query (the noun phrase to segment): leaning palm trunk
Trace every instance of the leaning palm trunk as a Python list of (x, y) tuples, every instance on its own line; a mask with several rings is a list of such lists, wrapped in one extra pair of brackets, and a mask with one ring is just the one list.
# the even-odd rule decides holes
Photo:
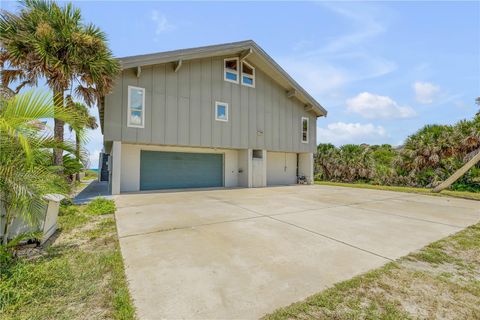
[(469, 170), (475, 165), (480, 162), (480, 149), (478, 149), (475, 156), (469, 160), (466, 164), (459, 169), (451, 176), (449, 178), (433, 189), (433, 192), (439, 192), (447, 188), (460, 178)]

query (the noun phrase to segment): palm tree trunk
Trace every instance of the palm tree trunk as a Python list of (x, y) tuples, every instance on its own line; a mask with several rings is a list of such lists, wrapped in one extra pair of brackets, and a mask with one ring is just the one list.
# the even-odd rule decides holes
[[(75, 133), (76, 144), (75, 145), (75, 155), (77, 160), (80, 161), (80, 146), (81, 142), (80, 139), (80, 135), (79, 131), (76, 130)], [(76, 173), (76, 180), (80, 182), (80, 172)]]
[(433, 192), (439, 192), (447, 188), (461, 177), (471, 168), (475, 165), (480, 162), (480, 149), (478, 149), (476, 155), (471, 159), (463, 166), (459, 169), (451, 176), (449, 178), (433, 189)]
[[(64, 142), (64, 121), (56, 118), (54, 120), (54, 137), (57, 142)], [(54, 90), (54, 103), (56, 108), (64, 108), (64, 101), (63, 90)], [(54, 165), (59, 166), (63, 166), (63, 149), (55, 148), (53, 153), (54, 157)], [(59, 169), (59, 173), (63, 173), (63, 168)]]

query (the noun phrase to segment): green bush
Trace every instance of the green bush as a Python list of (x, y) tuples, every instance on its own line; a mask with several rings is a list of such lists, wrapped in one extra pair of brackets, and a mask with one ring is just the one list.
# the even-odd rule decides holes
[(85, 209), (85, 212), (89, 214), (97, 215), (110, 214), (114, 213), (116, 209), (114, 201), (100, 197), (96, 198), (87, 205)]

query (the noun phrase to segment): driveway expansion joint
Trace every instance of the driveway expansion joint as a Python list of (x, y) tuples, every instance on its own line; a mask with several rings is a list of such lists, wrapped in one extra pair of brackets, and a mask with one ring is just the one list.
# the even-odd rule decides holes
[[(263, 214), (251, 209), (243, 207), (239, 205), (232, 203), (226, 199), (221, 201), (225, 203), (251, 212), (257, 214), (261, 215), (263, 217), (271, 219), (275, 221), (289, 225), (308, 232), (328, 239), (342, 244), (361, 251), (368, 253), (389, 261), (394, 261), (394, 259), (385, 256), (374, 252), (367, 249), (362, 248), (349, 243), (321, 233), (311, 230), (307, 228), (296, 225), (292, 223), (277, 219), (272, 216), (267, 215)], [(341, 205), (344, 206), (346, 205)]]

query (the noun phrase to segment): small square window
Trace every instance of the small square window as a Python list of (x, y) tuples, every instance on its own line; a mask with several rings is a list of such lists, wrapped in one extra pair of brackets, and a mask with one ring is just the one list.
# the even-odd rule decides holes
[(132, 127), (143, 128), (144, 126), (145, 90), (146, 89), (132, 86), (128, 86), (128, 105), (127, 126)]
[(215, 105), (215, 120), (219, 121), (223, 121), (227, 122), (228, 120), (228, 104), (223, 102), (216, 102)]
[(303, 117), (301, 118), (302, 130), (302, 135), (301, 139), (302, 143), (308, 143), (309, 125), (309, 120), (307, 117)]
[(242, 84), (246, 86), (255, 87), (255, 68), (246, 62), (244, 60), (242, 63)]
[(239, 83), (239, 59), (237, 58), (231, 58), (229, 59), (225, 59), (224, 62), (224, 80), (227, 81), (235, 83)]

